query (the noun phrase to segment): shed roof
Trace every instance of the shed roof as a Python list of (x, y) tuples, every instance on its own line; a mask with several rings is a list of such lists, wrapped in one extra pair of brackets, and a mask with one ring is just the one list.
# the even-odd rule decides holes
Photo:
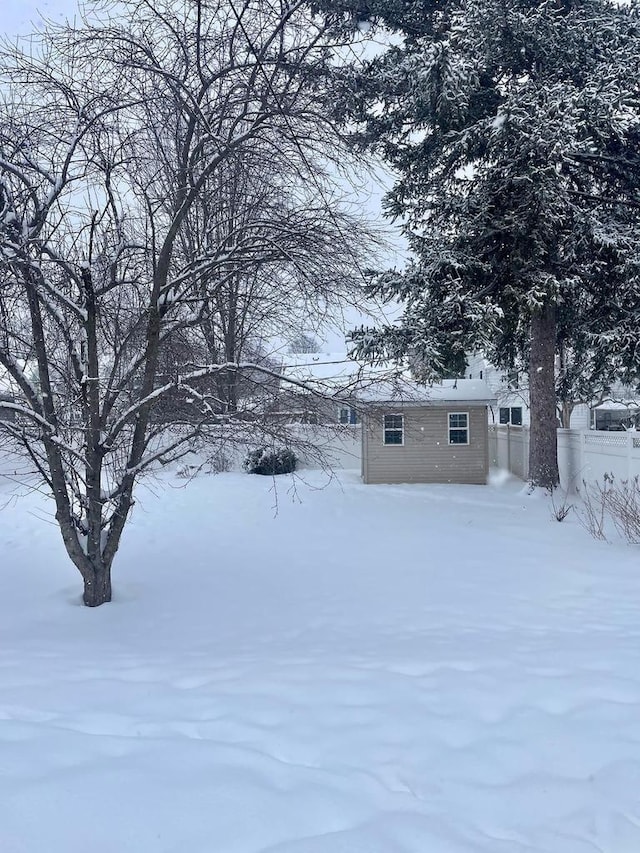
[(449, 379), (430, 385), (421, 385), (414, 381), (403, 378), (371, 383), (357, 392), (357, 399), (366, 404), (382, 404), (391, 403), (410, 406), (462, 404), (489, 405), (496, 403), (496, 398), (486, 381), (480, 380), (458, 379)]
[(495, 394), (484, 380), (454, 379), (428, 385), (420, 384), (411, 378), (408, 371), (390, 364), (373, 365), (356, 361), (343, 354), (316, 353), (288, 356), (282, 359), (281, 369), (284, 387), (302, 384), (306, 389), (338, 398), (351, 398), (363, 404), (374, 404), (393, 403), (397, 405), (448, 405), (453, 402), (480, 405), (489, 405), (496, 402)]

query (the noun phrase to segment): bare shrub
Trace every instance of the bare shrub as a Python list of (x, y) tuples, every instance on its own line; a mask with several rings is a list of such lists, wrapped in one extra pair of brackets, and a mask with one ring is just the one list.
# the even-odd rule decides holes
[(560, 523), (564, 521), (574, 507), (573, 504), (568, 503), (566, 493), (559, 503), (556, 499), (555, 492), (551, 492), (552, 514), (553, 518)]
[(576, 489), (582, 498), (582, 507), (577, 513), (581, 525), (597, 540), (608, 541), (605, 532), (605, 527), (607, 512), (607, 495), (611, 479), (609, 475), (605, 475), (603, 484), (597, 483), (588, 483), (583, 479), (583, 490)]
[(194, 478), (199, 471), (201, 466), (198, 466), (190, 464), (181, 464), (176, 470), (176, 477), (180, 479), (190, 480)]
[(605, 526), (608, 517), (617, 531), (629, 544), (640, 544), (640, 478), (637, 476), (629, 480), (621, 480), (618, 484), (613, 474), (605, 474), (602, 483), (588, 483), (583, 480), (582, 507), (578, 514), (579, 521), (594, 538), (606, 541)]
[(640, 544), (640, 478), (637, 476), (630, 480), (623, 480), (617, 485), (612, 477), (610, 481), (610, 486), (607, 492), (607, 508), (616, 529), (630, 544)]

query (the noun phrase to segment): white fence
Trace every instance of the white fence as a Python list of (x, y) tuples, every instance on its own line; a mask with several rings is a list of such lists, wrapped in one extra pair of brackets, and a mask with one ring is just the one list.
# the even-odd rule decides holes
[[(613, 474), (617, 480), (630, 479), (640, 474), (640, 432), (624, 432), (586, 431), (558, 429), (558, 460), (562, 487), (572, 490), (584, 481), (602, 480), (605, 474)], [(509, 471), (524, 480), (528, 475), (529, 431), (527, 427), (489, 426), (489, 446), (491, 465)]]
[(300, 446), (293, 445), (303, 467), (315, 468), (326, 465), (334, 469), (361, 469), (361, 429), (359, 425), (342, 425), (326, 426), (304, 425), (300, 424), (290, 427), (291, 435), (300, 441)]
[(529, 431), (527, 427), (489, 425), (489, 449), (490, 465), (510, 472), (521, 479), (526, 480), (528, 475), (529, 441)]

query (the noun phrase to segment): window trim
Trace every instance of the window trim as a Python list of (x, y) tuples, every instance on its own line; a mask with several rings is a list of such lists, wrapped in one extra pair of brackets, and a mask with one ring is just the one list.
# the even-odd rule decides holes
[[(523, 426), (523, 406), (499, 406), (499, 416), (498, 421), (501, 426)], [(519, 423), (515, 423), (513, 414), (514, 410), (519, 410)], [(506, 411), (506, 420), (503, 420), (503, 415)]]
[[(338, 420), (341, 426), (356, 426), (360, 425), (360, 419), (358, 411), (353, 406), (343, 405), (338, 408)], [(342, 413), (346, 411), (346, 420), (342, 420)]]
[[(397, 447), (404, 446), (405, 442), (405, 418), (404, 413), (394, 412), (385, 412), (382, 417), (382, 442), (384, 447)], [(401, 428), (386, 428), (386, 417), (397, 417), (401, 418)], [(386, 442), (386, 435), (387, 431), (396, 433), (400, 431), (401, 437), (401, 442)]]
[(520, 375), (520, 371), (516, 369), (512, 369), (507, 372), (506, 377), (506, 382), (509, 388), (513, 390), (518, 390), (520, 386), (519, 383)]
[[(470, 423), (469, 412), (454, 411), (452, 412), (447, 412), (447, 430), (448, 446), (455, 447), (468, 446), (470, 443)], [(450, 417), (464, 415), (466, 419), (466, 427), (452, 427)], [(451, 431), (460, 432), (464, 430), (466, 433), (466, 442), (451, 442)]]

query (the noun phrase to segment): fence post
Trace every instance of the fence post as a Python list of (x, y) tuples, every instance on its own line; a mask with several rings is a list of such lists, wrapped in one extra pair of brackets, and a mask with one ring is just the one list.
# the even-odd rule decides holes
[(625, 434), (627, 441), (627, 451), (626, 455), (627, 467), (627, 480), (631, 480), (632, 465), (632, 461), (633, 439), (634, 433), (628, 430)]

